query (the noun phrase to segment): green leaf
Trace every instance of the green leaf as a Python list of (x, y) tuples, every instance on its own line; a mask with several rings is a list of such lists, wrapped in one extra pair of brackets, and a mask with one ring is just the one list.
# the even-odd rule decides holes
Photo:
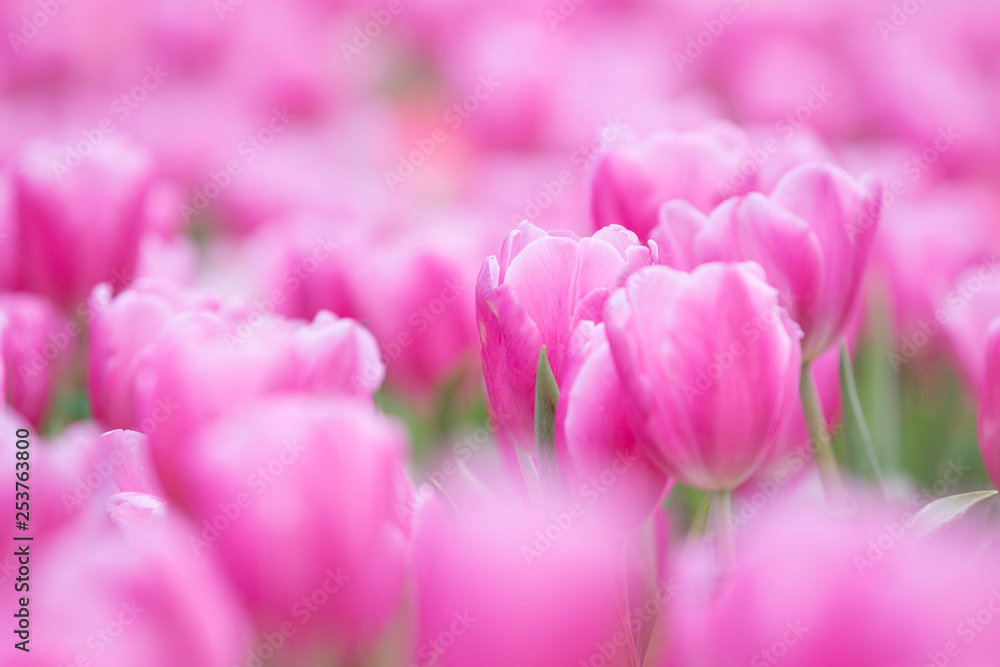
[(559, 480), (555, 448), (555, 415), (559, 397), (559, 389), (547, 357), (546, 347), (542, 346), (539, 355), (536, 376), (535, 417), (535, 442), (539, 465), (539, 471), (543, 485), (551, 489), (556, 488)]
[(914, 540), (918, 540), (935, 531), (959, 519), (970, 509), (974, 506), (997, 495), (997, 490), (973, 492), (946, 497), (932, 502), (921, 509), (914, 518), (915, 523), (914, 527), (915, 535)]
[(841, 340), (839, 371), (844, 417), (844, 433), (848, 457), (852, 470), (856, 475), (873, 477), (878, 483), (884, 494), (885, 483), (882, 471), (862, 409), (857, 390), (852, 363), (846, 343)]

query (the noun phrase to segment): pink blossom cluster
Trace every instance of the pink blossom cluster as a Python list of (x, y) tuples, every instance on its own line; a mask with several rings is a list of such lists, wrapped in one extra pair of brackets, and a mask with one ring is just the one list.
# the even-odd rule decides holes
[(1000, 106), (1000, 4), (989, 0), (807, 0), (512, 0), (504, 4), (427, 0), (9, 0), (0, 7), (0, 493), (0, 665), (80, 667), (551, 666), (559, 667), (988, 666), (1000, 662), (1000, 391), (1000, 138), (992, 112)]

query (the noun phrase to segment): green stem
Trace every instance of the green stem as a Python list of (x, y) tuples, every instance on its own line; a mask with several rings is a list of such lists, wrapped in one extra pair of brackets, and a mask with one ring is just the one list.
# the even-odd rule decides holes
[(735, 542), (732, 521), (731, 498), (731, 491), (712, 491), (711, 496), (711, 514), (715, 537), (718, 560), (723, 572), (731, 572), (736, 570), (736, 561)]
[(833, 450), (832, 436), (827, 427), (822, 406), (810, 364), (804, 363), (802, 369), (800, 387), (801, 401), (814, 452), (828, 505), (835, 511), (845, 511), (849, 504), (847, 494)]

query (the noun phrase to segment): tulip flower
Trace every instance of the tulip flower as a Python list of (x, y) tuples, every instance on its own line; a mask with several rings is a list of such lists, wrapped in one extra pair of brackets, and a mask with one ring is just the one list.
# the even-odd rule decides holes
[(636, 235), (622, 227), (614, 226), (600, 230), (591, 237), (580, 239), (568, 232), (546, 233), (527, 222), (506, 237), (500, 257), (491, 256), (484, 262), (476, 287), (476, 314), (479, 322), (482, 360), (487, 392), (494, 417), (516, 444), (529, 453), (534, 451), (534, 424), (535, 382), (540, 350), (545, 345), (552, 372), (557, 383), (562, 381), (566, 356), (574, 345), (571, 336), (581, 321), (601, 319), (603, 305), (609, 293), (632, 271), (651, 262), (650, 250), (639, 244)]
[[(616, 147), (603, 157), (595, 170), (592, 193), (592, 212), (596, 228), (617, 224), (632, 230), (642, 239), (646, 239), (658, 222), (658, 212), (661, 205), (669, 200), (682, 199), (691, 203), (697, 210), (708, 212), (727, 196), (724, 192), (734, 188), (730, 183), (738, 174), (737, 167), (748, 149), (746, 135), (735, 126), (719, 123), (704, 130), (680, 133), (666, 132), (653, 135), (641, 142)], [(743, 176), (739, 193), (753, 188)]]
[(91, 295), (87, 311), (90, 319), (88, 367), (88, 392), (94, 417), (111, 428), (132, 428), (138, 426), (134, 412), (135, 375), (145, 350), (171, 319), (181, 312), (195, 310), (219, 310), (219, 303), (197, 293), (177, 287), (168, 282), (149, 279), (141, 279), (116, 297), (110, 284), (103, 283), (95, 287)]
[(264, 626), (308, 614), (311, 620), (303, 634), (352, 644), (371, 638), (393, 611), (403, 580), (403, 543), (401, 529), (395, 518), (397, 479), (407, 445), (402, 428), (377, 414), (370, 402), (348, 397), (272, 396), (231, 411), (194, 434), (189, 456), (178, 465), (184, 486), (179, 500), (195, 519), (199, 530), (191, 546), (201, 555), (218, 554), (246, 604)]
[(110, 281), (117, 292), (133, 280), (140, 242), (146, 228), (146, 206), (154, 175), (151, 159), (144, 151), (111, 138), (98, 144), (88, 157), (78, 158), (79, 164), (65, 164), (67, 147), (52, 141), (39, 141), (27, 144), (18, 157), (13, 172), (13, 209), (19, 247), (19, 283), (22, 288), (45, 295), (66, 309), (76, 308), (98, 282)]
[(803, 331), (803, 360), (809, 363), (839, 341), (852, 318), (880, 212), (880, 190), (874, 184), (857, 182), (839, 168), (822, 164), (808, 164), (792, 169), (781, 178), (770, 196), (754, 193), (722, 203), (706, 217), (685, 203), (671, 202), (662, 207), (659, 227), (650, 236), (665, 248), (660, 261), (685, 270), (706, 261), (755, 261), (763, 267), (768, 282), (781, 292), (783, 305)]
[(164, 667), (178, 664), (216, 666), (244, 664), (253, 637), (250, 625), (231, 586), (211, 559), (196, 557), (188, 544), (189, 525), (175, 516), (161, 513), (128, 522), (123, 531), (105, 517), (100, 523), (89, 517), (56, 536), (39, 552), (32, 543), (30, 615), (32, 628), (29, 661), (15, 664), (38, 665), (90, 664), (105, 667)]
[(604, 307), (609, 345), (622, 382), (632, 421), (654, 461), (680, 481), (704, 490), (732, 490), (746, 479), (765, 458), (795, 404), (801, 363), (800, 332), (779, 303), (779, 292), (765, 283), (760, 267), (751, 263), (737, 264), (708, 263), (689, 274), (664, 267), (649, 267), (631, 275), (624, 288), (615, 291)]
[(460, 511), (449, 513), (447, 506), (435, 497), (421, 509), (414, 537), (414, 573), (416, 589), (417, 631), (410, 663), (420, 665), (543, 666), (589, 664), (595, 653), (602, 661), (600, 646), (607, 646), (614, 661), (599, 664), (627, 664), (632, 636), (616, 602), (616, 590), (625, 584), (630, 572), (623, 572), (622, 545), (614, 530), (607, 529), (597, 516), (581, 516), (571, 504), (551, 514), (520, 511), (513, 497), (506, 502), (461, 497), (454, 499)]
[(7, 401), (34, 425), (39, 426), (48, 409), (53, 390), (53, 382), (61, 376), (60, 371), (70, 366), (75, 355), (81, 329), (78, 325), (68, 322), (47, 299), (31, 293), (0, 293), (0, 312), (7, 322), (0, 337), (6, 374)]
[(288, 391), (371, 397), (385, 374), (374, 338), (355, 321), (320, 311), (312, 323), (268, 317), (268, 302), (223, 304), (198, 294), (151, 282), (141, 282), (109, 302), (108, 288), (95, 289), (91, 309), (94, 325), (91, 347), (89, 388), (97, 417), (109, 425), (139, 430), (150, 436), (151, 448), (169, 492), (173, 482), (172, 465), (197, 426), (248, 400), (267, 394)]
[(614, 508), (613, 520), (627, 531), (640, 526), (661, 504), (672, 485), (672, 479), (655, 465), (634, 433), (628, 421), (621, 383), (603, 325), (586, 321), (573, 334), (584, 342), (571, 350), (556, 416), (556, 447), (560, 465), (567, 478), (566, 486), (573, 496), (586, 505)]
[(1000, 317), (991, 324), (987, 338), (985, 354), (984, 375), (980, 391), (980, 399), (978, 430), (980, 450), (984, 466), (995, 486), (1000, 487)]
[(1000, 572), (996, 569), (997, 550), (957, 527), (949, 528), (947, 540), (935, 534), (914, 543), (920, 531), (912, 509), (866, 505), (857, 518), (832, 517), (818, 502), (798, 496), (772, 502), (741, 536), (740, 569), (722, 581), (711, 575), (710, 553), (694, 548), (678, 554), (675, 572), (679, 590), (670, 613), (666, 640), (671, 654), (663, 665), (781, 665), (789, 667), (823, 667), (847, 664), (868, 667), (891, 665), (988, 665), (1000, 652), (1000, 626), (989, 622), (1000, 608)]

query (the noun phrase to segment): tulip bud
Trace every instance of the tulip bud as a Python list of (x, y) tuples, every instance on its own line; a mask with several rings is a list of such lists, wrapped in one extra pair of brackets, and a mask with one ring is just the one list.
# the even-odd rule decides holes
[(550, 366), (557, 385), (562, 381), (566, 356), (579, 343), (571, 337), (579, 323), (586, 320), (600, 320), (603, 306), (609, 292), (628, 274), (651, 261), (650, 250), (639, 244), (635, 234), (616, 226), (603, 229), (588, 238), (580, 239), (568, 232), (547, 233), (526, 222), (507, 236), (500, 257), (491, 256), (484, 263), (477, 282), (476, 304), (480, 330), (482, 360), (487, 391), (494, 416), (515, 443), (531, 453), (534, 449), (534, 421), (535, 381), (540, 350), (545, 345)]
[[(390, 616), (403, 582), (403, 540), (395, 515), (398, 475), (407, 445), (402, 428), (377, 414), (370, 402), (347, 398), (292, 396), (267, 398), (235, 410), (196, 433), (189, 456), (178, 465), (184, 489), (179, 499), (197, 521), (198, 533), (191, 546), (203, 557), (213, 553), (220, 557), (248, 607), (265, 625), (290, 620), (301, 628), (309, 618), (306, 634), (346, 642), (372, 636)], [(377, 567), (374, 578), (368, 568)]]
[(985, 353), (985, 370), (980, 392), (980, 401), (978, 426), (979, 444), (984, 466), (995, 486), (1000, 487), (1000, 318), (993, 321), (988, 334)]
[(595, 227), (599, 228), (614, 224), (621, 225), (635, 232), (640, 239), (646, 239), (658, 222), (658, 211), (661, 204), (674, 199), (688, 200), (697, 210), (706, 212), (728, 196), (751, 189), (744, 176), (738, 190), (730, 183), (747, 148), (747, 140), (742, 130), (730, 125), (720, 123), (705, 130), (680, 133), (662, 132), (649, 137), (642, 142), (614, 148), (599, 162), (594, 175), (591, 205)]
[(69, 322), (44, 298), (26, 293), (0, 293), (0, 313), (7, 322), (0, 334), (5, 369), (7, 401), (33, 424), (39, 426), (48, 409), (54, 379), (59, 377), (61, 370), (70, 366), (78, 343), (76, 338), (82, 332), (79, 326)]
[(145, 230), (146, 201), (153, 179), (153, 167), (149, 156), (143, 150), (108, 139), (94, 148), (92, 153), (71, 169), (61, 164), (66, 148), (52, 141), (38, 141), (27, 145), (18, 158), (13, 173), (13, 212), (18, 230), (20, 287), (24, 289), (43, 294), (65, 308), (75, 308), (98, 282), (109, 281), (117, 292), (133, 280), (140, 242)]
[(791, 410), (797, 409), (801, 354), (799, 330), (780, 305), (777, 291), (765, 283), (759, 265), (708, 263), (688, 274), (664, 267), (649, 267), (631, 275), (624, 288), (615, 291), (605, 306), (605, 319), (611, 351), (622, 381), (633, 427), (646, 443), (650, 456), (667, 472), (683, 483), (708, 491), (731, 491), (753, 473), (768, 453)]
[(755, 261), (764, 269), (768, 283), (780, 290), (781, 304), (803, 331), (803, 360), (810, 363), (840, 339), (855, 313), (857, 298), (881, 208), (879, 187), (858, 183), (837, 167), (821, 164), (806, 164), (786, 172), (769, 198), (757, 192), (723, 202), (706, 218), (682, 204), (671, 202), (660, 208), (660, 225), (650, 236), (665, 247), (661, 262), (677, 268), (690, 269), (692, 265), (712, 261)]

